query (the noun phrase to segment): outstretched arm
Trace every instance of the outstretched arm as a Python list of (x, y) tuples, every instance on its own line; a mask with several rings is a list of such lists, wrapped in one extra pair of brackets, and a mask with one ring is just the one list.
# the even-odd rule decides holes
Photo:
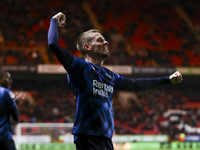
[(59, 12), (59, 13), (52, 17), (51, 22), (50, 20), (50, 25), (48, 33), (48, 46), (50, 50), (54, 53), (62, 65), (66, 68), (68, 68), (71, 64), (74, 58), (73, 54), (72, 54), (67, 50), (66, 49), (59, 46), (59, 39), (58, 30), (58, 26), (60, 27), (64, 27), (65, 23), (65, 15), (63, 13)]
[(141, 91), (148, 90), (164, 85), (172, 83), (173, 84), (177, 83), (181, 83), (183, 79), (181, 74), (178, 71), (169, 76), (157, 78), (151, 78), (135, 79), (125, 78), (118, 83), (117, 88), (118, 90), (135, 91)]

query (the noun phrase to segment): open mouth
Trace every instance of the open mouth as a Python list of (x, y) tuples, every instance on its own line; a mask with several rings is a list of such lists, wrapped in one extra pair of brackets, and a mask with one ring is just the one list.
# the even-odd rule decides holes
[(108, 49), (108, 47), (106, 45), (104, 48), (104, 51), (109, 52)]

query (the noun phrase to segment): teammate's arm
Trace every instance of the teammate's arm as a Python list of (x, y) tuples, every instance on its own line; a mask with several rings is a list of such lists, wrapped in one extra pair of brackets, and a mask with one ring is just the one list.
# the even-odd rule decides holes
[(19, 114), (16, 102), (15, 101), (15, 94), (11, 91), (9, 90), (4, 93), (4, 94), (6, 101), (5, 100), (9, 113), (15, 122), (18, 122), (19, 120)]
[(157, 78), (150, 78), (132, 79), (124, 77), (118, 84), (117, 87), (118, 90), (135, 91), (140, 91), (149, 90), (163, 85), (172, 83), (173, 84), (182, 82), (183, 79), (181, 74), (177, 71), (176, 72), (169, 76)]
[(26, 95), (25, 97), (25, 93), (21, 92), (18, 92), (14, 94), (14, 93), (10, 91), (8, 94), (7, 102), (10, 109), (9, 110), (10, 114), (15, 122), (18, 122), (19, 120), (19, 114), (18, 107), (20, 107), (23, 103), (25, 99)]
[(19, 120), (19, 112), (17, 106), (13, 107), (10, 109), (10, 114), (15, 122), (18, 122)]
[(59, 46), (59, 39), (58, 30), (58, 26), (60, 27), (64, 27), (65, 23), (65, 17), (63, 13), (59, 13), (52, 17), (52, 18), (50, 22), (50, 26), (48, 32), (48, 46), (50, 50), (54, 53), (62, 65), (66, 68), (68, 68), (71, 64), (74, 58), (73, 54), (72, 54), (67, 50), (66, 49)]

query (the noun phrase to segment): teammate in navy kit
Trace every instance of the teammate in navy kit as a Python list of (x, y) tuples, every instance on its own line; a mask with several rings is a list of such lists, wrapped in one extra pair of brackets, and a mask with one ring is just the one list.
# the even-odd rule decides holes
[(77, 102), (76, 109), (76, 113), (73, 127), (72, 132), (74, 135), (74, 141), (77, 150), (113, 150), (113, 144), (111, 139), (113, 134), (114, 126), (114, 114), (112, 104), (113, 104), (112, 97), (113, 91), (115, 90), (138, 91), (147, 90), (164, 85), (172, 83), (178, 83), (182, 82), (182, 75), (178, 71), (173, 74), (169, 76), (158, 78), (135, 79), (127, 78), (113, 72), (102, 66), (104, 61), (110, 56), (108, 49), (108, 43), (101, 34), (98, 30), (94, 29), (87, 31), (83, 33), (78, 37), (77, 44), (77, 48), (83, 55), (85, 59), (78, 58), (65, 49), (59, 46), (59, 39), (57, 26), (64, 27), (65, 23), (65, 15), (60, 12), (52, 17), (48, 33), (48, 44), (49, 48), (57, 57), (60, 62), (64, 67), (68, 73), (68, 77), (71, 88)]
[(10, 116), (12, 116), (13, 120), (16, 122), (20, 121), (19, 120), (19, 114), (16, 102), (18, 103), (18, 106), (21, 105), (23, 100), (24, 100), (25, 96), (23, 93), (14, 94), (10, 89), (12, 82), (11, 76), (10, 73), (4, 70), (1, 70), (0, 73), (0, 149), (3, 150), (16, 150), (14, 141), (13, 140), (12, 136), (13, 134), (10, 121)]

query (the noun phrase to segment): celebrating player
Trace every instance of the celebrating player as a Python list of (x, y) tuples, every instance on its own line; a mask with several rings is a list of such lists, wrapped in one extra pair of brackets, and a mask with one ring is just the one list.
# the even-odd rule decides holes
[(12, 135), (13, 135), (10, 120), (10, 116), (12, 116), (13, 120), (16, 122), (20, 121), (19, 120), (19, 114), (16, 102), (18, 103), (18, 106), (22, 104), (22, 102), (25, 98), (25, 94), (24, 93), (20, 93), (14, 94), (9, 88), (11, 87), (12, 81), (10, 73), (4, 70), (1, 70), (0, 73), (0, 149), (5, 150), (16, 150), (14, 140), (13, 142)]
[(133, 79), (122, 76), (113, 72), (102, 66), (104, 62), (110, 55), (108, 48), (108, 43), (99, 31), (95, 29), (92, 29), (83, 33), (78, 37), (77, 44), (77, 48), (83, 55), (85, 59), (78, 58), (65, 49), (59, 46), (59, 38), (58, 31), (57, 27), (64, 27), (65, 23), (65, 15), (61, 12), (52, 17), (48, 33), (48, 44), (49, 48), (57, 57), (60, 62), (64, 67), (68, 73), (70, 85), (77, 102), (76, 109), (76, 114), (72, 131), (74, 135), (74, 141), (77, 150), (95, 150), (93, 149), (102, 150), (104, 149), (109, 150), (113, 150), (113, 144), (111, 139), (113, 134), (114, 126), (114, 119), (112, 95), (114, 90), (138, 91), (147, 90), (171, 83), (179, 83), (183, 80), (182, 76), (178, 71), (173, 74), (169, 76), (157, 78)]

